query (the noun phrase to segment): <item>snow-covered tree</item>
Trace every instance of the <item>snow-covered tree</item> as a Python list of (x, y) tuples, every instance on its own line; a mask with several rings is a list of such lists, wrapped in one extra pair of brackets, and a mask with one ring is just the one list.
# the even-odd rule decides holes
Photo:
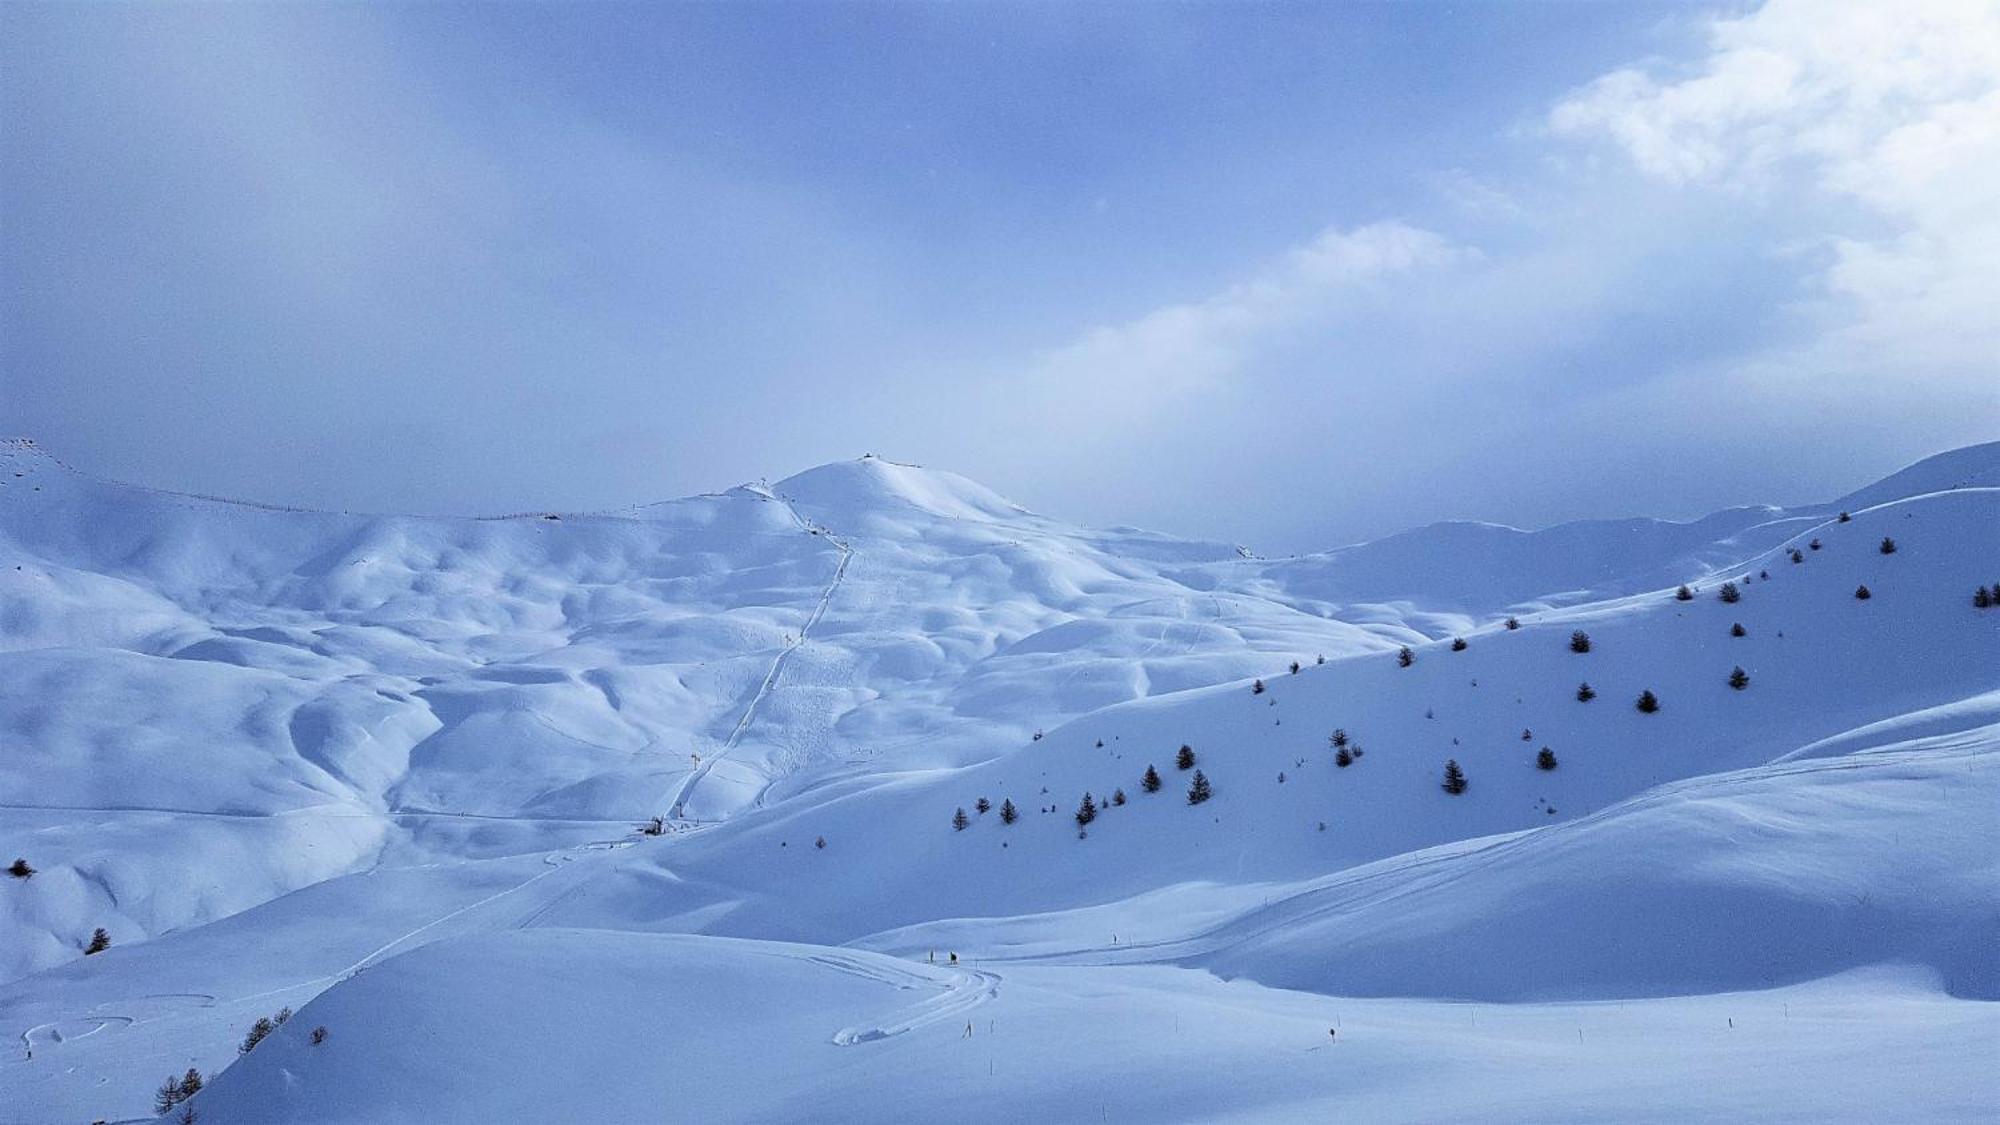
[(969, 826), (970, 820), (964, 808), (960, 807), (955, 810), (952, 820), (952, 825), (956, 831), (963, 831)]
[(1092, 794), (1086, 791), (1074, 816), (1076, 821), (1080, 827), (1089, 825), (1097, 817), (1097, 809)]
[(1179, 749), (1176, 760), (1177, 767), (1181, 770), (1187, 770), (1194, 767), (1196, 760), (1196, 754), (1189, 745), (1184, 744)]
[(1142, 778), (1142, 790), (1149, 793), (1156, 792), (1161, 788), (1162, 782), (1154, 766), (1149, 764)]
[(1018, 818), (1018, 811), (1010, 799), (1004, 799), (1000, 809), (1000, 817), (1003, 825), (1012, 825)]
[(1408, 667), (1412, 665), (1414, 661), (1414, 654), (1412, 649), (1408, 646), (1404, 646), (1399, 649), (1398, 658), (1399, 666), (1404, 667)]

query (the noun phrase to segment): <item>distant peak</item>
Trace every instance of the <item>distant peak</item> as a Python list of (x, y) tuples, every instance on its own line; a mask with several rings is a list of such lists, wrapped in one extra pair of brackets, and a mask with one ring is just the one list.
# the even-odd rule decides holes
[(771, 486), (770, 492), (810, 507), (836, 527), (842, 514), (891, 514), (912, 509), (947, 518), (979, 520), (1007, 520), (1026, 514), (1026, 510), (978, 483), (955, 473), (892, 460), (870, 453), (853, 460), (828, 463), (788, 477)]

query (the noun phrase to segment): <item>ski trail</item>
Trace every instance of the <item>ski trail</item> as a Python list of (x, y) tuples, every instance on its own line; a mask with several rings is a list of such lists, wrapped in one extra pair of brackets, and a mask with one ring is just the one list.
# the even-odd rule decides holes
[[(787, 498), (773, 494), (773, 499), (782, 504), (793, 520), (809, 534), (816, 533), (839, 550), (839, 559), (832, 577), (795, 639), (780, 650), (738, 721), (720, 748), (712, 755), (704, 759), (683, 781), (670, 806), (669, 819), (683, 820), (689, 797), (718, 761), (728, 756), (739, 744), (761, 706), (775, 687), (789, 658), (808, 641), (810, 633), (823, 617), (843, 580), (853, 556), (853, 550), (845, 541), (824, 528), (817, 528), (804, 518)], [(763, 800), (760, 790), (758, 804)]]
[(935, 971), (946, 973), (950, 979), (942, 984), (942, 992), (894, 1013), (898, 1017), (885, 1023), (853, 1026), (837, 1030), (830, 1039), (835, 1046), (848, 1046), (890, 1038), (915, 1029), (952, 1018), (997, 997), (1001, 977), (996, 974), (978, 970), (951, 969), (928, 971), (898, 969), (894, 962), (859, 958), (832, 952), (810, 955), (807, 960), (835, 970), (904, 990), (940, 986)]

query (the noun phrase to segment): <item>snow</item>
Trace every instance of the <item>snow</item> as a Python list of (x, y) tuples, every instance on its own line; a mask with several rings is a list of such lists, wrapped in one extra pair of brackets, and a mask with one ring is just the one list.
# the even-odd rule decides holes
[[(109, 484), (21, 442), (0, 443), (0, 847), (38, 870), (0, 883), (0, 1030), (20, 1051), (0, 1061), (0, 1122), (142, 1117), (161, 1078), (197, 1065), (212, 1081), (195, 1102), (203, 1121), (932, 1120), (985, 1107), (1076, 1120), (1485, 1119), (1991, 1119), (2000, 1013), (2000, 611), (1972, 608), (1973, 587), (2000, 579), (2000, 443), (1946, 453), (1827, 505), (1736, 509), (1696, 521), (1602, 520), (1532, 532), (1455, 523), (1290, 561), (1130, 529), (1084, 530), (1033, 514), (962, 477), (870, 456), (724, 492), (613, 512), (457, 519), (283, 511)], [(1174, 752), (1191, 744), (1215, 797), (1190, 807)], [(290, 1005), (298, 1014), (249, 1055), (235, 1049), (251, 1021)], [(1366, 752), (1341, 769), (1327, 740), (1340, 727)], [(1470, 778), (1458, 797), (1437, 785), (1447, 757)], [(1071, 816), (1086, 790), (1101, 810), (1084, 834)], [(113, 947), (79, 955), (100, 925)]]

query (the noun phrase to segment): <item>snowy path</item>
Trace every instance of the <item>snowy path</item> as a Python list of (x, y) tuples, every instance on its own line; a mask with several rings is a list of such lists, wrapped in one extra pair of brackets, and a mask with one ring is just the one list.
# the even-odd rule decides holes
[[(1001, 977), (986, 971), (952, 968), (940, 970), (950, 976), (943, 992), (895, 1012), (895, 1018), (883, 1023), (849, 1026), (834, 1033), (831, 1040), (837, 1047), (881, 1040), (955, 1017), (997, 997)], [(829, 950), (809, 956), (808, 960), (835, 970), (902, 989), (934, 988), (940, 985), (933, 967), (903, 969), (892, 961), (876, 957), (860, 958)]]
[[(682, 784), (671, 803), (669, 819), (684, 820), (688, 799), (717, 763), (734, 751), (753, 722), (759, 709), (774, 689), (790, 657), (808, 641), (812, 629), (819, 623), (844, 579), (853, 556), (853, 550), (846, 542), (825, 528), (818, 528), (805, 519), (786, 497), (773, 494), (772, 498), (783, 506), (800, 528), (809, 534), (818, 534), (839, 551), (839, 559), (831, 579), (796, 637), (780, 650), (738, 721), (721, 747), (692, 770)], [(756, 803), (762, 804), (761, 790)]]

